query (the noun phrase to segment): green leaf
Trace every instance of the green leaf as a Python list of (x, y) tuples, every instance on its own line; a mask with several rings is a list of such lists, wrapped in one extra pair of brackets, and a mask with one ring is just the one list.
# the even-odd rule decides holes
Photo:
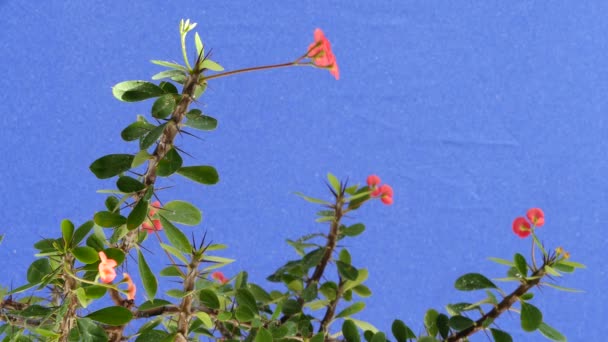
[(408, 338), (409, 339), (414, 339), (417, 337), (416, 336), (410, 328), (402, 321), (398, 319), (393, 321), (391, 329), (393, 334), (398, 342), (406, 342)]
[(248, 322), (252, 321), (255, 317), (255, 313), (248, 307), (244, 306), (238, 306), (235, 312), (235, 315), (236, 319), (240, 322)]
[(72, 240), (74, 231), (74, 226), (72, 222), (66, 219), (63, 219), (61, 223), (62, 237), (63, 235), (64, 244), (65, 246), (69, 246)]
[(152, 159), (152, 155), (147, 152), (149, 151), (144, 150), (140, 150), (135, 156), (133, 161), (132, 164), (132, 168), (135, 168), (141, 165), (148, 160)]
[(202, 42), (198, 33), (199, 32), (195, 32), (195, 36), (194, 36), (197, 53), (198, 56), (204, 56), (204, 46)]
[(371, 291), (367, 286), (363, 285), (358, 285), (352, 288), (352, 289), (355, 293), (361, 297), (367, 297), (371, 296), (372, 292)]
[(118, 100), (126, 102), (135, 102), (163, 95), (165, 93), (161, 88), (154, 84), (146, 81), (127, 81), (116, 84), (112, 89), (113, 94)]
[(203, 115), (201, 111), (197, 109), (191, 109), (186, 115), (186, 122), (183, 124), (186, 126), (205, 131), (211, 131), (216, 129), (218, 125), (218, 121), (214, 118), (209, 116)]
[(171, 342), (175, 341), (176, 333), (170, 334), (168, 332), (164, 331), (151, 329), (144, 332), (135, 339), (135, 342)]
[(563, 335), (558, 331), (552, 327), (543, 322), (539, 325), (538, 330), (546, 337), (554, 341), (562, 342), (566, 342), (567, 340), (565, 336)]
[(98, 261), (99, 257), (97, 252), (94, 248), (86, 246), (81, 246), (83, 247), (77, 247), (73, 248), (72, 253), (76, 259), (84, 264), (92, 264)]
[(171, 265), (162, 269), (159, 273), (160, 276), (171, 277), (175, 276), (176, 277), (182, 277), (182, 275), (179, 271), (178, 267), (176, 266)]
[(584, 264), (572, 261), (566, 260), (562, 260), (557, 263), (559, 264), (572, 267), (575, 268), (586, 268), (586, 266)]
[(33, 262), (29, 267), (27, 273), (27, 279), (30, 284), (36, 284), (41, 283), (44, 277), (52, 273), (53, 271), (50, 264), (48, 259), (44, 258), (42, 259), (38, 259)]
[(478, 273), (470, 273), (462, 276), (456, 280), (455, 284), (455, 288), (462, 291), (469, 291), (482, 289), (489, 288), (497, 288), (496, 285), (484, 276)]
[(94, 226), (94, 222), (90, 220), (91, 221), (88, 221), (83, 224), (78, 228), (76, 230), (73, 237), (73, 245), (78, 245), (90, 231), (93, 227)]
[[(178, 90), (174, 84), (170, 82), (166, 81), (163, 81), (159, 83), (159, 87), (162, 88), (165, 93), (168, 93), (178, 95)], [(186, 78), (184, 73), (181, 75), (177, 74), (171, 78), (181, 78), (185, 79)]]
[(141, 279), (148, 299), (153, 300), (157, 292), (158, 285), (157, 280), (154, 274), (151, 270), (144, 257), (140, 250), (138, 250), (138, 266)]
[(454, 329), (458, 331), (463, 330), (472, 326), (476, 323), (475, 322), (469, 318), (463, 316), (458, 315), (450, 317), (449, 322), (449, 326)]
[(254, 297), (249, 290), (248, 290), (244, 288), (239, 288), (236, 293), (235, 297), (236, 301), (239, 306), (245, 306), (249, 308), (253, 313), (257, 313), (258, 310), (255, 298)]
[(142, 150), (146, 150), (155, 143), (159, 139), (163, 132), (165, 127), (166, 123), (164, 123), (154, 128), (146, 135), (140, 140), (140, 149)]
[(40, 305), (34, 304), (27, 307), (20, 312), (20, 315), (24, 317), (38, 317), (45, 316), (51, 312), (52, 310), (49, 308)]
[(120, 176), (117, 181), (116, 185), (119, 190), (125, 193), (132, 193), (140, 191), (144, 189), (145, 189), (145, 185), (138, 180), (129, 176)]
[(106, 228), (116, 227), (126, 223), (127, 219), (123, 216), (117, 213), (106, 211), (97, 212), (94, 216), (94, 221), (98, 226)]
[(336, 265), (338, 269), (338, 271), (342, 277), (348, 280), (352, 280), (353, 281), (357, 279), (358, 275), (359, 274), (357, 269), (351, 265), (350, 265), (338, 260), (337, 262), (336, 260)]
[(358, 330), (354, 322), (351, 320), (346, 319), (343, 323), (342, 328), (342, 333), (347, 342), (360, 342), (360, 335)]
[(426, 328), (427, 332), (430, 336), (436, 336), (439, 331), (437, 324), (437, 318), (439, 314), (436, 310), (430, 309), (426, 312), (424, 319), (424, 324)]
[(495, 342), (512, 342), (512, 338), (509, 334), (504, 331), (492, 328), (490, 328), (491, 332)]
[(519, 273), (524, 277), (527, 277), (527, 263), (525, 257), (519, 253), (514, 254), (514, 264)]
[(584, 292), (583, 290), (559, 286), (551, 283), (543, 283), (543, 284), (556, 289), (559, 290), (567, 292), (573, 292), (577, 293)]
[(219, 176), (215, 168), (211, 166), (192, 166), (188, 167), (182, 167), (176, 172), (179, 174), (191, 180), (202, 184), (211, 185), (218, 183), (219, 179)]
[(160, 176), (165, 177), (169, 176), (177, 171), (182, 165), (183, 161), (181, 157), (175, 148), (171, 148), (167, 153), (164, 158), (160, 160), (157, 170), (157, 175)]
[[(173, 79), (171, 78), (178, 77), (186, 77), (186, 75), (183, 71), (179, 70), (173, 70), (175, 69), (171, 70), (166, 70), (158, 73), (152, 76), (153, 81), (154, 80), (158, 80), (168, 78)], [(162, 89), (166, 92), (168, 91), (164, 89)]]
[(353, 304), (344, 309), (336, 315), (336, 318), (348, 317), (357, 313), (361, 311), (365, 308), (365, 303), (361, 302), (357, 302)]
[(159, 213), (159, 217), (161, 221), (163, 227), (168, 240), (169, 240), (174, 247), (183, 252), (189, 254), (191, 253), (193, 248), (188, 239), (181, 230), (176, 227), (161, 213)]
[(89, 319), (85, 318), (78, 318), (76, 322), (76, 326), (71, 329), (68, 336), (68, 342), (107, 342), (109, 339), (107, 335), (104, 330)]
[(156, 299), (152, 300), (149, 300), (141, 304), (138, 308), (141, 311), (145, 311), (149, 310), (166, 306), (170, 306), (174, 305), (170, 302), (162, 299)]
[(449, 334), (450, 329), (449, 324), (449, 318), (447, 315), (443, 314), (439, 314), (436, 322), (438, 330), (442, 338), (445, 339)]
[(175, 95), (173, 94), (165, 94), (156, 99), (152, 106), (151, 113), (152, 116), (159, 119), (163, 119), (170, 115), (174, 110), (176, 106)]
[(148, 212), (148, 202), (142, 198), (137, 203), (128, 216), (127, 221), (127, 229), (132, 230), (138, 227), (143, 223), (147, 216)]
[(514, 263), (508, 260), (499, 258), (492, 257), (488, 258), (488, 259), (499, 264), (500, 264), (513, 267), (515, 266)]
[(547, 274), (554, 276), (562, 276), (562, 274), (557, 271), (553, 268), (547, 265), (545, 265), (544, 268)]
[(358, 223), (347, 227), (341, 226), (343, 227), (340, 231), (340, 233), (346, 236), (353, 237), (359, 235), (364, 232), (365, 228), (364, 224)]
[(111, 154), (102, 157), (93, 162), (89, 167), (96, 177), (100, 179), (105, 179), (113, 177), (117, 175), (130, 169), (134, 158), (134, 156), (129, 154)]
[(189, 262), (184, 256), (182, 252), (176, 248), (170, 245), (164, 244), (165, 243), (160, 243), (161, 247), (162, 248), (169, 253), (173, 255), (183, 262), (183, 264), (188, 264)]
[(330, 203), (324, 200), (319, 199), (307, 196), (300, 192), (295, 192), (295, 196), (296, 195), (311, 203), (329, 205)]
[(218, 71), (223, 71), (224, 69), (222, 66), (212, 60), (206, 59), (201, 63), (201, 68), (206, 69), (213, 71), (220, 72)]
[(273, 337), (271, 333), (266, 329), (264, 328), (260, 328), (257, 333), (255, 337), (254, 342), (271, 342), (273, 341)]
[(220, 303), (216, 293), (213, 290), (209, 289), (204, 289), (199, 292), (199, 300), (200, 300), (202, 304), (211, 309), (220, 309)]
[(91, 313), (85, 317), (89, 318), (95, 321), (114, 326), (122, 325), (128, 323), (132, 319), (133, 315), (131, 311), (123, 307), (119, 306), (113, 306), (104, 308)]
[(341, 184), (337, 177), (332, 174), (333, 173), (328, 173), (327, 176), (328, 181), (331, 186), (336, 194), (339, 194), (341, 190)]
[(121, 265), (123, 262), (125, 258), (125, 254), (124, 253), (121, 249), (117, 248), (108, 248), (104, 250), (106, 255), (109, 259), (114, 259), (117, 263), (117, 265)]
[(200, 224), (202, 218), (202, 214), (200, 210), (190, 203), (185, 201), (176, 200), (167, 203), (163, 206), (162, 215), (170, 221), (186, 225), (194, 226)]
[(351, 264), (351, 259), (352, 259), (350, 254), (346, 248), (344, 248), (340, 251), (339, 256), (339, 260), (347, 264)]
[(302, 293), (302, 298), (305, 302), (309, 302), (317, 298), (318, 294), (317, 282), (312, 282), (306, 287)]
[(289, 299), (284, 302), (283, 303), (282, 312), (287, 315), (294, 315), (302, 311), (302, 306), (297, 301), (292, 299)]
[(378, 329), (370, 323), (352, 318), (348, 319), (350, 320), (358, 327), (362, 330), (365, 331), (370, 331), (374, 333), (378, 332)]
[(121, 138), (126, 141), (133, 141), (138, 139), (149, 132), (151, 130), (156, 127), (156, 126), (147, 122), (141, 121), (136, 121), (125, 128), (121, 133)]
[(575, 268), (571, 266), (560, 263), (557, 263), (553, 265), (553, 268), (559, 271), (566, 273), (570, 273), (574, 272)]
[(159, 60), (151, 60), (151, 63), (158, 65), (159, 65), (173, 69), (185, 71), (187, 70), (186, 67), (183, 66), (179, 64), (171, 62)]
[(537, 308), (531, 304), (525, 302), (521, 302), (521, 311), (520, 316), (522, 329), (525, 331), (530, 332), (534, 331), (539, 328), (539, 327), (542, 322), (542, 312)]

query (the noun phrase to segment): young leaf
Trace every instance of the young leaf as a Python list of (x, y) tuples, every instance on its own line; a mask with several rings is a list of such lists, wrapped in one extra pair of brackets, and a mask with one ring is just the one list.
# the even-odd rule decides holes
[(543, 322), (539, 325), (538, 329), (544, 336), (554, 341), (562, 342), (566, 342), (567, 340), (565, 336), (563, 335), (558, 331), (552, 327)]
[(223, 71), (224, 69), (222, 66), (212, 60), (206, 59), (201, 63), (201, 68), (206, 69), (213, 71), (220, 72), (218, 71)]
[(439, 331), (438, 327), (437, 326), (437, 318), (439, 314), (436, 310), (430, 309), (426, 312), (424, 319), (424, 324), (428, 334), (431, 336), (436, 336)]
[(508, 260), (494, 257), (493, 257), (488, 258), (488, 259), (499, 264), (500, 264), (513, 267), (515, 266), (514, 263)]
[(159, 214), (160, 219), (168, 240), (169, 240), (174, 247), (181, 251), (185, 253), (191, 253), (193, 248), (188, 239), (181, 230), (174, 226), (168, 219), (164, 217), (162, 213)]
[(151, 63), (158, 65), (159, 65), (173, 69), (185, 71), (187, 70), (186, 67), (183, 66), (179, 64), (171, 62), (159, 60), (151, 60)]
[(328, 173), (327, 176), (328, 181), (335, 193), (339, 194), (341, 189), (341, 186), (340, 182), (337, 177), (332, 174), (333, 173)]
[(154, 84), (146, 81), (127, 81), (116, 84), (112, 89), (113, 94), (118, 100), (126, 102), (135, 102), (144, 100), (150, 98), (156, 97), (164, 94), (164, 92), (161, 88)]
[(195, 32), (195, 36), (194, 36), (197, 55), (202, 56), (204, 56), (204, 46), (200, 37), (198, 33), (199, 32)]
[(173, 222), (192, 226), (200, 224), (202, 218), (202, 214), (200, 210), (190, 203), (185, 201), (176, 200), (167, 203), (163, 206), (162, 215), (167, 219)]
[(138, 250), (138, 266), (141, 279), (147, 296), (149, 300), (153, 300), (156, 294), (158, 285), (157, 280), (154, 274), (151, 270), (144, 257), (140, 250)]
[(542, 322), (542, 312), (537, 308), (531, 304), (522, 301), (521, 306), (521, 311), (520, 315), (522, 328), (524, 331), (531, 332), (539, 328), (539, 327)]
[(295, 192), (295, 196), (296, 195), (311, 203), (317, 204), (330, 205), (330, 203), (324, 200), (319, 199), (307, 196), (300, 192)]
[(336, 318), (347, 317), (348, 317), (357, 313), (361, 311), (365, 308), (365, 303), (361, 302), (357, 302), (344, 309), (336, 315)]
[(131, 311), (123, 307), (119, 306), (112, 306), (110, 307), (104, 308), (91, 313), (85, 317), (89, 318), (96, 321), (113, 326), (117, 326), (122, 325), (128, 323), (132, 319), (133, 315)]
[(497, 288), (495, 284), (494, 284), (488, 279), (484, 276), (478, 273), (470, 273), (462, 276), (456, 280), (455, 284), (455, 288), (462, 291), (469, 291), (488, 288)]
[(522, 276), (523, 277), (527, 277), (527, 265), (525, 257), (519, 253), (516, 253), (514, 257), (514, 264), (517, 269)]
[(129, 154), (110, 154), (102, 157), (94, 161), (89, 167), (96, 177), (100, 179), (105, 179), (110, 178), (117, 175), (130, 169), (133, 161), (134, 156)]
[[(154, 80), (158, 80), (166, 78), (180, 77), (184, 77), (187, 75), (183, 72), (184, 71), (172, 69), (174, 70), (166, 70), (158, 73), (152, 76), (153, 81)], [(165, 92), (170, 93), (174, 93), (169, 91), (161, 86)], [(167, 83), (165, 84), (169, 84), (171, 83)]]
[(74, 232), (74, 226), (72, 222), (66, 219), (63, 219), (61, 223), (62, 237), (63, 235), (64, 244), (65, 246), (69, 246), (72, 240)]
[(211, 166), (192, 166), (188, 167), (183, 167), (178, 170), (177, 173), (189, 179), (202, 184), (211, 185), (216, 184), (219, 180), (219, 176), (215, 168)]

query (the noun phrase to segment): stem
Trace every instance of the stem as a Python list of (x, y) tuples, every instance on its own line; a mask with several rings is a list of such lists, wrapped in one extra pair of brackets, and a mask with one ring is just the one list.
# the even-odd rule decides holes
[[(177, 335), (175, 341), (180, 342), (184, 342), (188, 341), (189, 325), (192, 313), (193, 294), (189, 294), (183, 298), (179, 306), (179, 310), (177, 326)], [(198, 268), (200, 261), (197, 257), (193, 255), (192, 260), (188, 266), (188, 273), (183, 284), (183, 289), (185, 293), (191, 293), (194, 289), (196, 280), (199, 274)]]
[(336, 298), (330, 302), (326, 310), (326, 312), (320, 324), (319, 332), (327, 333), (329, 325), (333, 319), (339, 300), (343, 294), (344, 286), (346, 282), (339, 276), (339, 281), (338, 288), (336, 294)]
[(450, 336), (444, 341), (449, 342), (458, 342), (479, 331), (485, 329), (484, 324), (487, 320), (494, 320), (497, 318), (503, 313), (511, 308), (513, 304), (519, 300), (521, 296), (528, 292), (533, 287), (539, 284), (541, 279), (545, 275), (544, 266), (532, 274), (532, 277), (539, 277), (534, 279), (528, 280), (517, 288), (516, 290), (507, 296), (495, 307), (476, 321), (475, 321), (474, 325)]
[(67, 305), (67, 309), (60, 322), (58, 331), (60, 332), (59, 341), (63, 342), (67, 342), (69, 333), (75, 325), (77, 316), (75, 311), (78, 309), (79, 305), (77, 298), (74, 292), (79, 285), (71, 275), (71, 269), (74, 264), (74, 256), (71, 254), (65, 254), (63, 259), (64, 265), (64, 272), (63, 276), (64, 282), (63, 294), (65, 299), (63, 305)]
[(301, 57), (295, 61), (286, 63), (268, 65), (264, 66), (253, 67), (241, 69), (220, 73), (205, 77), (204, 78), (205, 82), (207, 80), (224, 77), (236, 74), (244, 73), (263, 70), (280, 68), (284, 67), (297, 66), (315, 66), (311, 63), (300, 63)]

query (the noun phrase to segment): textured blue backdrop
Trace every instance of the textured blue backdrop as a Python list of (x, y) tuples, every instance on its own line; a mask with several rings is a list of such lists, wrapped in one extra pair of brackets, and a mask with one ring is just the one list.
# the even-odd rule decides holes
[[(198, 163), (216, 165), (222, 179), (216, 187), (193, 186), (176, 180), (176, 190), (165, 197), (190, 199), (204, 210), (204, 224), (195, 230), (206, 230), (213, 241), (227, 243), (231, 248), (222, 255), (238, 259), (225, 273), (229, 276), (245, 268), (255, 282), (265, 283), (264, 278), (293, 253), (283, 240), (324, 228), (313, 222), (316, 208), (293, 196), (294, 190), (324, 197), (326, 171), (361, 182), (370, 173), (377, 173), (395, 188), (395, 204), (389, 208), (376, 203), (355, 214), (354, 220), (368, 223), (364, 238), (348, 241), (355, 265), (371, 269), (368, 284), (374, 293), (364, 312), (356, 316), (388, 331), (393, 318), (400, 318), (419, 332), (425, 309), (476, 297), (453, 290), (453, 280), (470, 270), (501, 278), (505, 273), (484, 258), (491, 256), (510, 258), (514, 252), (528, 253), (529, 241), (516, 238), (510, 228), (512, 220), (533, 205), (544, 208), (548, 221), (539, 234), (548, 247), (562, 245), (590, 268), (559, 281), (560, 285), (585, 289), (583, 294), (560, 293), (547, 287), (534, 301), (548, 321), (574, 341), (602, 341), (606, 314), (606, 235), (608, 184), (607, 126), (605, 116), (608, 109), (608, 3), (603, 1), (534, 3), (529, 1), (383, 1), (365, 2), (314, 1), (216, 2), (127, 1), (52, 1), (36, 2), (0, 1), (1, 94), (0, 137), (3, 166), (0, 170), (1, 233), (6, 237), (0, 248), (1, 285), (22, 285), (26, 267), (34, 260), (32, 243), (42, 237), (56, 236), (63, 217), (82, 223), (103, 207), (103, 196), (94, 191), (112, 184), (96, 180), (87, 166), (103, 154), (133, 152), (135, 147), (121, 141), (118, 133), (140, 113), (148, 113), (150, 103), (124, 104), (113, 99), (110, 86), (127, 79), (146, 79), (162, 69), (147, 62), (151, 59), (180, 60), (177, 26), (180, 18), (191, 18), (216, 60), (229, 69), (288, 61), (301, 54), (310, 43), (314, 28), (322, 27), (332, 42), (341, 70), (340, 82), (321, 70), (298, 68), (256, 73), (215, 80), (201, 102), (202, 109), (220, 120), (219, 129), (200, 140), (186, 138), (182, 143)], [(517, 327), (518, 315), (508, 315), (497, 323), (505, 329)], [(542, 335), (517, 332), (515, 341), (541, 341)], [(152, 265), (158, 271), (164, 261)]]

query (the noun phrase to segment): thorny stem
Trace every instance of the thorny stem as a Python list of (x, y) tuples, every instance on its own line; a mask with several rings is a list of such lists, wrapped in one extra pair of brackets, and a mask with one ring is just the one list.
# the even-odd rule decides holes
[(184, 280), (183, 287), (184, 293), (190, 293), (185, 296), (179, 306), (179, 310), (177, 326), (177, 335), (175, 341), (180, 342), (186, 342), (188, 339), (188, 330), (192, 312), (193, 294), (191, 293), (194, 289), (196, 280), (199, 274), (198, 267), (201, 261), (196, 255), (192, 255), (192, 260), (188, 266), (188, 272)]
[(337, 290), (335, 299), (331, 301), (326, 310), (326, 312), (320, 324), (319, 332), (327, 333), (328, 327), (334, 317), (335, 313), (339, 300), (343, 294), (345, 282), (340, 276), (339, 278), (339, 282)]
[(64, 273), (62, 276), (64, 280), (63, 292), (64, 300), (63, 305), (66, 305), (66, 311), (59, 325), (59, 330), (60, 334), (59, 341), (64, 342), (68, 341), (68, 337), (69, 333), (76, 323), (76, 311), (79, 306), (75, 291), (78, 285), (74, 278), (70, 276), (72, 275), (70, 270), (73, 266), (74, 262), (74, 256), (68, 253), (63, 256), (64, 269)]
[(533, 287), (539, 284), (541, 279), (545, 275), (544, 266), (530, 275), (534, 279), (527, 280), (510, 294), (506, 296), (503, 300), (490, 311), (474, 322), (474, 325), (450, 336), (444, 341), (449, 342), (459, 342), (464, 340), (468, 337), (481, 330), (485, 329), (484, 323), (490, 320), (494, 320), (506, 311), (510, 309), (519, 299)]

